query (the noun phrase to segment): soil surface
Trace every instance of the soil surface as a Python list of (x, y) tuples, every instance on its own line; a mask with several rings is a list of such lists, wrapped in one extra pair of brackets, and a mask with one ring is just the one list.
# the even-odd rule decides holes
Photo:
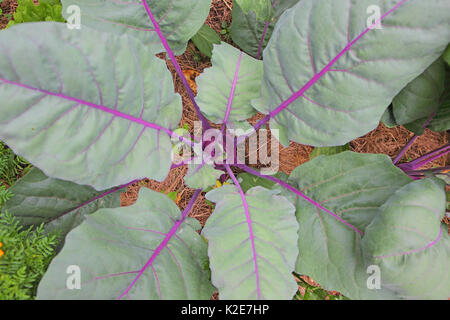
[(0, 17), (0, 29), (1, 29), (5, 28), (11, 18), (17, 7), (17, 1), (15, 0), (4, 0), (4, 1), (0, 3), (0, 9), (2, 9), (2, 14)]
[[(372, 153), (385, 154), (394, 158), (408, 141), (413, 137), (413, 133), (402, 127), (388, 128), (381, 123), (376, 129), (364, 136), (350, 142), (351, 150), (360, 153)], [(176, 201), (181, 210), (185, 208), (195, 191), (186, 187), (183, 179), (188, 167), (184, 166), (171, 170), (167, 178), (162, 182), (145, 179), (128, 187), (127, 191), (121, 195), (121, 206), (131, 206), (137, 199), (140, 187), (146, 187), (160, 192), (164, 190), (166, 194), (173, 191), (178, 193)], [(206, 68), (211, 66), (210, 60), (201, 54), (191, 42), (185, 53), (176, 58), (195, 92), (195, 78)], [(427, 130), (424, 134), (418, 138), (402, 159), (401, 163), (421, 156), (449, 142), (450, 138), (447, 133), (437, 133)], [(289, 147), (285, 148), (280, 145), (280, 169), (288, 174), (295, 168), (309, 160), (313, 147), (295, 143), (291, 143)], [(220, 34), (224, 21), (230, 26), (231, 18), (232, 0), (213, 0), (206, 23)], [(174, 77), (175, 89), (183, 98), (183, 115), (180, 125), (188, 124), (192, 133), (193, 122), (198, 120), (192, 104), (171, 62), (167, 62), (168, 67)], [(212, 212), (212, 207), (206, 203), (203, 193), (197, 200), (189, 215), (199, 220), (203, 225)], [(5, 0), (0, 4), (3, 14), (0, 18), (0, 30), (8, 24), (8, 14), (12, 15), (17, 5), (16, 0)], [(445, 157), (429, 164), (428, 167), (449, 165), (449, 158)], [(222, 40), (234, 45), (228, 35), (221, 35)], [(263, 116), (256, 115), (251, 122), (255, 122)], [(312, 279), (304, 277), (308, 283), (315, 284)], [(160, 58), (165, 59), (165, 55), (161, 54)], [(213, 298), (218, 298), (216, 293)]]

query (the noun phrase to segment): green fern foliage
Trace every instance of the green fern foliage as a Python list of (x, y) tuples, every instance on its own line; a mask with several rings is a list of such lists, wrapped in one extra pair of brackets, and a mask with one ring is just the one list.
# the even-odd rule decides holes
[(12, 193), (4, 186), (0, 186), (0, 208), (4, 205), (6, 201), (10, 199), (12, 197)]
[(34, 230), (32, 227), (25, 229), (22, 228), (16, 218), (7, 212), (0, 213), (0, 242), (1, 246), (0, 250), (0, 300), (27, 300), (34, 299), (38, 283), (45, 272), (48, 266), (55, 254), (55, 248), (58, 242), (58, 234), (45, 234), (43, 225)]
[(6, 146), (3, 142), (0, 141), (0, 184), (6, 184), (10, 186), (19, 178), (28, 172), (29, 169), (31, 169), (31, 165), (27, 161), (21, 157), (14, 154), (12, 150)]

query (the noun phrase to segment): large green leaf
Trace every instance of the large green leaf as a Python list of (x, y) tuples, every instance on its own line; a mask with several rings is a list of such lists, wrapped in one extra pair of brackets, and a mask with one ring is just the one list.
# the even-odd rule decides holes
[(23, 156), (49, 176), (92, 186), (100, 190), (123, 184), (135, 179), (145, 177), (162, 180), (167, 176), (170, 166), (171, 145), (168, 128), (175, 128), (181, 117), (181, 98), (174, 93), (172, 78), (166, 67), (165, 62), (155, 57), (150, 49), (134, 38), (126, 36), (118, 37), (111, 34), (98, 32), (85, 27), (78, 31), (68, 30), (65, 24), (51, 23), (20, 24), (0, 33), (0, 97), (3, 101), (0, 107), (0, 139), (4, 141), (17, 153)]
[[(342, 145), (368, 132), (376, 127), (382, 115), (393, 99), (406, 85), (418, 76), (442, 54), (450, 40), (450, 2), (443, 0), (358, 0), (346, 1), (324, 0), (302, 0), (280, 18), (264, 54), (264, 87), (269, 92), (261, 94), (263, 102), (253, 104), (259, 111), (272, 116), (284, 133), (279, 134), (296, 142), (317, 146), (329, 146)], [(382, 11), (382, 30), (367, 25), (367, 7), (377, 5)]]
[(235, 0), (233, 4), (232, 16), (233, 20), (231, 25), (230, 34), (233, 40), (242, 50), (255, 57), (260, 58), (262, 53), (268, 42), (271, 36), (276, 23), (284, 11), (296, 4), (300, 0)]
[(208, 119), (215, 123), (224, 123), (231, 124), (246, 120), (255, 114), (256, 110), (252, 107), (250, 101), (258, 96), (258, 90), (262, 80), (263, 72), (262, 62), (255, 59), (228, 44), (224, 43), (223, 44), (214, 46), (212, 61), (212, 67), (208, 69), (197, 78), (198, 92), (197, 101), (202, 112)]
[[(37, 299), (114, 299), (118, 298), (141, 299), (209, 299), (214, 289), (209, 280), (207, 244), (196, 231), (200, 228), (199, 222), (190, 218), (184, 219), (177, 206), (167, 196), (142, 187), (137, 203), (132, 206), (113, 209), (101, 209), (91, 215), (78, 227), (68, 234), (64, 249), (53, 261), (38, 287)], [(69, 275), (67, 271), (69, 266), (78, 266), (81, 274), (81, 289), (69, 289), (66, 285)]]
[(66, 19), (74, 13), (67, 11), (69, 7), (75, 5), (80, 8), (81, 16), (81, 24), (96, 29), (121, 35), (125, 34), (136, 37), (148, 44), (153, 44), (152, 48), (155, 52), (164, 50), (145, 9), (142, 1), (146, 1), (152, 13), (158, 22), (165, 37), (167, 38), (172, 50), (177, 54), (182, 54), (185, 50), (187, 43), (197, 32), (201, 27), (208, 16), (211, 0), (185, 0), (181, 1), (171, 0), (132, 0), (122, 1), (100, 0), (62, 0), (63, 8), (63, 14)]
[(272, 5), (273, 1), (271, 0), (236, 0), (235, 3), (245, 14), (247, 14), (252, 11), (254, 12), (257, 18), (266, 21), (270, 20), (270, 18), (272, 14)]
[[(429, 123), (427, 127), (429, 129), (436, 132), (442, 132), (450, 130), (450, 94), (447, 94), (446, 97), (440, 105), (440, 107), (433, 118)], [(428, 120), (424, 118), (411, 123), (404, 126), (409, 130), (414, 132), (417, 134), (423, 133), (423, 125)]]
[(261, 187), (254, 187), (245, 193), (245, 203), (237, 191), (237, 187), (229, 185), (209, 192), (206, 196), (208, 200), (216, 203), (215, 211), (207, 221), (202, 233), (208, 240), (208, 249), (213, 284), (218, 288), (221, 299), (292, 299), (298, 287), (292, 275), (298, 251), (296, 243), (298, 239), (297, 233), (298, 227), (295, 218), (295, 208), (286, 198), (276, 195), (277, 191), (268, 190)]
[[(320, 156), (298, 167), (292, 172), (289, 181), (305, 194), (358, 229), (363, 233), (366, 227), (378, 213), (378, 208), (385, 203), (394, 192), (411, 181), (401, 170), (394, 166), (389, 158), (383, 155), (359, 154), (347, 151), (333, 156)], [(356, 299), (395, 298), (391, 292), (384, 290), (370, 290), (366, 287), (367, 273), (367, 266), (363, 260), (363, 255), (360, 244), (361, 235), (348, 227), (334, 217), (299, 197), (297, 201), (297, 218), (299, 225), (299, 255), (296, 266), (296, 272), (308, 275), (328, 290), (337, 290), (349, 298)]]
[(429, 122), (429, 120), (431, 113), (427, 116), (405, 125), (408, 130), (412, 131), (417, 134), (422, 134), (424, 131), (424, 125), (428, 122), (427, 128), (433, 131), (437, 132), (441, 132), (445, 131), (450, 130), (450, 72), (448, 69), (446, 78), (445, 89), (443, 94), (440, 99), (438, 109), (435, 114)]
[(445, 213), (446, 199), (444, 182), (438, 179), (431, 178), (412, 182), (399, 190), (380, 208), (380, 212), (366, 229), (366, 233), (362, 242), (362, 247), (369, 257), (369, 263), (379, 266), (381, 273), (381, 286), (397, 292), (400, 297), (411, 299), (448, 299), (450, 295), (450, 238), (447, 233), (448, 227), (440, 222)]
[[(445, 90), (448, 85), (449, 76), (442, 58), (440, 58), (428, 68), (422, 74), (407, 85), (394, 99), (392, 104), (385, 112), (381, 120), (387, 127), (394, 127), (398, 125), (403, 125), (408, 129), (419, 135), (424, 133), (424, 126), (427, 122), (427, 127), (435, 127), (436, 121), (445, 121), (442, 112), (446, 104)], [(434, 115), (431, 121), (429, 120), (432, 113)]]
[(432, 113), (438, 111), (440, 100), (444, 91), (444, 86), (446, 75), (446, 68), (442, 59), (439, 59), (428, 68), (422, 74), (407, 85), (394, 99), (392, 103), (392, 110), (395, 120), (398, 125), (403, 125), (422, 118), (428, 118)]
[(300, 190), (313, 199), (339, 215), (351, 224), (362, 230), (370, 223), (377, 212), (379, 206), (395, 191), (412, 180), (400, 169), (393, 165), (389, 157), (384, 155), (362, 154), (346, 151), (332, 156), (320, 156), (296, 168), (291, 174), (289, 180), (296, 183)]
[(88, 186), (84, 186), (71, 182), (47, 177), (43, 172), (36, 168), (34, 168), (18, 181), (9, 189), (14, 196), (6, 202), (4, 208), (14, 215), (24, 227), (33, 226), (38, 226), (44, 223), (47, 231), (60, 231), (62, 238), (85, 219), (86, 215), (92, 214), (101, 208), (114, 208), (120, 206), (120, 193), (121, 188), (115, 188), (110, 190), (98, 191)]

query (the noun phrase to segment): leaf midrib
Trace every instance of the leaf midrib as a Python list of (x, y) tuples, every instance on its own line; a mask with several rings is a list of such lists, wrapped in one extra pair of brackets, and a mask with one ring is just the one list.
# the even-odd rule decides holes
[(96, 104), (85, 100), (76, 98), (66, 95), (62, 93), (56, 93), (52, 92), (42, 89), (36, 88), (22, 83), (11, 81), (0, 77), (0, 81), (4, 83), (22, 88), (29, 90), (36, 91), (44, 94), (47, 96), (52, 96), (57, 97), (62, 99), (79, 103), (80, 105), (84, 105), (113, 115), (120, 118), (133, 122), (158, 131), (162, 131), (166, 132), (169, 136), (173, 136), (173, 132), (169, 129), (153, 123), (147, 121), (116, 110), (111, 109), (103, 105)]

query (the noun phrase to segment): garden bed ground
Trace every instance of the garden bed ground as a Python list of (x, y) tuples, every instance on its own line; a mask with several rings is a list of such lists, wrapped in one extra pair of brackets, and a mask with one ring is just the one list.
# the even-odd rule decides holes
[[(352, 151), (363, 153), (381, 153), (394, 158), (402, 148), (414, 134), (402, 127), (390, 129), (381, 124), (376, 129), (366, 135), (351, 142), (350, 146)], [(140, 187), (146, 187), (161, 192), (177, 192), (176, 204), (183, 210), (189, 201), (194, 191), (185, 186), (183, 178), (188, 169), (184, 166), (172, 170), (167, 178), (162, 182), (145, 179), (130, 186), (121, 196), (121, 205), (126, 206), (132, 205), (136, 201)], [(191, 85), (195, 87), (195, 77), (202, 73), (204, 69), (211, 66), (208, 58), (204, 58), (191, 42), (185, 53), (177, 58), (180, 65), (190, 81)], [(402, 161), (416, 158), (449, 142), (449, 133), (437, 133), (426, 130), (425, 134), (420, 137), (406, 153)], [(280, 147), (280, 169), (288, 174), (297, 166), (308, 161), (313, 147), (293, 143), (287, 148)], [(231, 21), (232, 0), (213, 0), (207, 24), (220, 34), (224, 21), (229, 25)], [(192, 131), (194, 121), (198, 120), (193, 107), (183, 86), (171, 63), (168, 61), (168, 67), (172, 72), (174, 78), (176, 91), (180, 93), (183, 98), (183, 115), (180, 125), (188, 124)], [(202, 194), (197, 200), (189, 216), (198, 219), (203, 225), (212, 212), (212, 207), (206, 201)], [(6, 27), (9, 15), (12, 15), (17, 5), (16, 0), (4, 0), (0, 4), (3, 14), (0, 18), (0, 29)], [(448, 165), (449, 161), (448, 156), (429, 164), (429, 168), (436, 165), (442, 166)], [(226, 34), (221, 36), (222, 40), (233, 44)], [(258, 119), (262, 115), (257, 115), (254, 119)]]

